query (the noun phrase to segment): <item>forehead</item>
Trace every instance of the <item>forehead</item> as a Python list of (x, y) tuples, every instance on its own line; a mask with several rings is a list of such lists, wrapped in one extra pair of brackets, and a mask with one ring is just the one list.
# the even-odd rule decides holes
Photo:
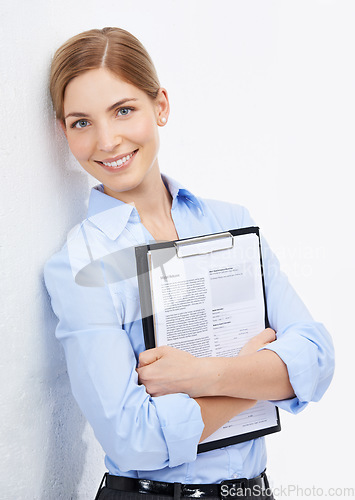
[(87, 71), (76, 77), (70, 81), (66, 88), (64, 96), (64, 110), (65, 114), (75, 111), (80, 111), (84, 112), (90, 109), (106, 109), (114, 103), (123, 99), (132, 98), (144, 101), (149, 99), (145, 93), (133, 85), (123, 80), (105, 68), (100, 68)]

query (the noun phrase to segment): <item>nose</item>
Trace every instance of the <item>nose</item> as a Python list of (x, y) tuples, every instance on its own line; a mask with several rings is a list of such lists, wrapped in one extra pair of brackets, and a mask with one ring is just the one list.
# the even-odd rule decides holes
[(97, 146), (100, 151), (109, 152), (113, 151), (121, 142), (121, 137), (113, 127), (107, 124), (103, 124), (98, 128), (97, 135)]

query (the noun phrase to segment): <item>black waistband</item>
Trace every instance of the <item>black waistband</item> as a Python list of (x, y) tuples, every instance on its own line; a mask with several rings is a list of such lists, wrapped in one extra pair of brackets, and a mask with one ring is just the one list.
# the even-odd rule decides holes
[(256, 477), (251, 479), (247, 478), (226, 480), (216, 484), (189, 484), (173, 483), (126, 477), (106, 474), (106, 485), (108, 488), (122, 491), (151, 494), (165, 495), (177, 498), (182, 497), (191, 497), (195, 498), (212, 497), (229, 498), (233, 497), (236, 499), (243, 497), (243, 492), (247, 492), (249, 496), (254, 492), (255, 495), (260, 497), (268, 488), (268, 481), (265, 472)]

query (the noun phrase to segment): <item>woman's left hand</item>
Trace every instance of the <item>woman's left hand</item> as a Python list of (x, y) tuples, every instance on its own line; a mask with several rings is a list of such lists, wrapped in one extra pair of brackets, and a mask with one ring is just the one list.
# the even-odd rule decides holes
[(194, 385), (199, 381), (203, 380), (202, 370), (205, 358), (197, 358), (189, 353), (169, 346), (162, 346), (142, 352), (139, 357), (139, 365), (137, 369), (139, 378), (139, 382), (145, 385), (147, 392), (152, 396), (159, 396), (174, 393), (186, 393), (192, 395)]

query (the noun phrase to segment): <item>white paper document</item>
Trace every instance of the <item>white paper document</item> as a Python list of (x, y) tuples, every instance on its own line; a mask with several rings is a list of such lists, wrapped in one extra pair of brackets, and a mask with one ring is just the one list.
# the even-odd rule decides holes
[[(225, 238), (207, 239), (195, 245), (177, 242), (177, 247), (172, 247), (157, 249), (148, 253), (156, 346), (167, 345), (187, 351), (196, 356), (221, 356), (225, 357), (236, 356), (247, 341), (265, 328), (265, 309), (258, 234), (252, 233), (244, 234), (233, 237), (227, 232)], [(275, 406), (268, 401), (259, 401), (254, 407), (238, 415), (206, 439), (202, 444), (235, 436), (258, 431), (262, 429), (276, 426), (278, 422)]]

